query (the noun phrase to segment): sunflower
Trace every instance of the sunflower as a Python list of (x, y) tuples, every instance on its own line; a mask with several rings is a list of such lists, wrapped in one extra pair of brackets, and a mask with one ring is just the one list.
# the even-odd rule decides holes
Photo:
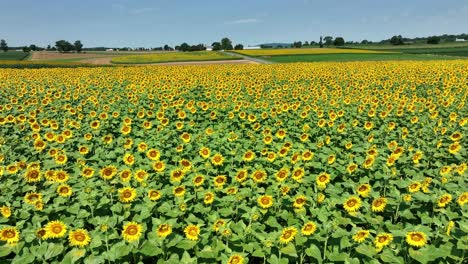
[(44, 143), (44, 141), (40, 139), (36, 139), (34, 142), (34, 149), (39, 152), (43, 151), (46, 147), (47, 145), (45, 141)]
[(297, 229), (294, 227), (288, 227), (283, 229), (281, 234), (279, 238), (279, 242), (282, 244), (286, 244), (292, 241), (295, 237), (297, 233)]
[(367, 230), (359, 230), (354, 234), (352, 238), (355, 242), (360, 243), (361, 243), (369, 236), (370, 232)]
[(358, 165), (354, 163), (350, 163), (347, 167), (347, 171), (350, 175), (351, 174), (357, 170), (358, 166)]
[(131, 153), (126, 153), (125, 155), (124, 153), (123, 162), (127, 165), (133, 165), (135, 163), (135, 159), (134, 155), (130, 154)]
[(145, 142), (140, 142), (137, 147), (138, 151), (141, 152), (145, 152), (147, 150), (148, 146)]
[(205, 177), (202, 175), (196, 175), (193, 179), (194, 186), (198, 187), (202, 185), (203, 185), (204, 181), (205, 181)]
[(159, 237), (164, 239), (165, 237), (169, 236), (172, 232), (172, 228), (170, 224), (160, 224), (158, 227), (156, 232)]
[(185, 174), (182, 170), (177, 168), (178, 169), (176, 169), (172, 171), (171, 172), (170, 178), (171, 182), (181, 182)]
[(373, 165), (375, 160), (375, 156), (368, 156), (364, 161), (362, 165), (364, 169), (370, 169)]
[(6, 167), (6, 171), (10, 174), (14, 174), (17, 173), (19, 169), (17, 165), (15, 164), (11, 164)]
[(290, 172), (289, 171), (287, 168), (281, 168), (276, 174), (276, 179), (278, 182), (282, 182), (286, 180), (289, 175)]
[(368, 184), (361, 184), (357, 189), (357, 193), (362, 197), (364, 198), (368, 196), (370, 191), (371, 191), (371, 186)]
[(442, 207), (440, 208), (446, 207), (446, 205), (450, 203), (452, 200), (452, 196), (449, 194), (443, 194), (438, 200), (438, 204), (437, 202), (438, 207)]
[(72, 195), (72, 189), (69, 185), (65, 184), (63, 185), (58, 186), (57, 191), (58, 194), (63, 197), (68, 197)]
[(211, 162), (216, 166), (220, 166), (222, 165), (224, 161), (224, 157), (219, 153), (217, 153), (211, 158)]
[(185, 227), (184, 232), (186, 236), (187, 239), (195, 241), (198, 240), (198, 237), (200, 233), (200, 228), (197, 226), (192, 224)]
[(155, 161), (159, 160), (161, 155), (160, 151), (153, 148), (151, 149), (149, 149), (146, 153), (147, 158), (153, 161)]
[(236, 181), (241, 183), (245, 181), (247, 179), (248, 175), (248, 171), (245, 169), (239, 169), (237, 173), (235, 179), (236, 177)]
[(306, 204), (307, 200), (306, 196), (302, 195), (301, 195), (294, 197), (293, 207), (299, 209), (300, 209)]
[(124, 203), (129, 203), (134, 201), (137, 195), (137, 193), (135, 189), (131, 187), (123, 187), (125, 188), (121, 188), (118, 190), (119, 196), (119, 200)]
[(393, 235), (389, 233), (381, 233), (377, 235), (374, 241), (375, 246), (377, 250), (377, 251), (381, 251), (383, 247), (389, 245), (393, 240)]
[(104, 168), (100, 170), (100, 174), (103, 179), (107, 180), (111, 180), (117, 173), (117, 168), (115, 166), (109, 165), (111, 166), (104, 167)]
[(6, 241), (9, 245), (14, 244), (18, 242), (20, 237), (20, 234), (16, 227), (5, 227), (1, 229), (0, 230), (0, 240), (2, 241)]
[(327, 184), (330, 182), (330, 175), (328, 173), (324, 172), (323, 172), (319, 174), (316, 179), (316, 183), (319, 189), (325, 189)]
[(451, 140), (454, 141), (459, 141), (463, 136), (463, 134), (462, 133), (457, 131), (458, 132), (454, 132), (450, 137)]
[(129, 222), (123, 226), (122, 235), (125, 240), (129, 242), (133, 242), (139, 240), (139, 239), (142, 234), (142, 225), (137, 223), (138, 222)]
[(67, 231), (67, 227), (62, 221), (56, 220), (55, 221), (51, 221), (46, 224), (45, 227), (46, 233), (44, 237), (46, 239), (55, 238), (59, 238), (64, 237)]
[(57, 164), (62, 165), (66, 163), (68, 159), (66, 155), (64, 154), (59, 154), (55, 156), (55, 161)]
[(180, 136), (180, 137), (183, 142), (185, 143), (189, 143), (191, 139), (191, 135), (189, 133), (185, 132)]
[(449, 146), (448, 151), (450, 152), (448, 153), (454, 154), (454, 155), (458, 153), (461, 149), (462, 148), (460, 143), (457, 141), (453, 143)]
[(270, 162), (273, 162), (276, 158), (276, 153), (274, 152), (268, 152), (267, 157), (266, 155), (266, 159)]
[(185, 186), (176, 186), (178, 187), (174, 187), (173, 192), (173, 194), (177, 197), (182, 197), (185, 193), (186, 191)]
[(290, 187), (286, 185), (284, 187), (283, 185), (280, 189), (282, 195), (284, 196), (288, 194), (290, 190)]
[(237, 254), (234, 254), (230, 256), (227, 262), (227, 264), (244, 264), (244, 259), (241, 255)]
[(411, 194), (412, 193), (418, 192), (421, 188), (421, 186), (422, 186), (420, 182), (413, 182), (408, 186), (408, 190)]
[(137, 182), (141, 183), (145, 182), (149, 175), (145, 170), (139, 169), (141, 170), (137, 170), (134, 175)]
[(349, 213), (354, 213), (358, 211), (361, 206), (361, 201), (359, 197), (351, 196), (344, 202), (343, 206), (345, 210)]
[(212, 204), (214, 200), (215, 196), (214, 193), (210, 192), (207, 192), (204, 196), (204, 203), (207, 204)]
[(165, 169), (166, 168), (166, 164), (162, 161), (156, 161), (152, 164), (152, 168), (157, 172), (163, 172)]
[(37, 201), (41, 201), (42, 199), (42, 194), (40, 193), (30, 192), (26, 194), (24, 198), (25, 202), (34, 205)]
[(100, 126), (100, 121), (96, 120), (95, 120), (90, 123), (90, 127), (93, 129), (98, 129)]
[(214, 178), (213, 182), (215, 186), (215, 187), (220, 188), (224, 186), (224, 185), (227, 181), (227, 177), (224, 175), (219, 175)]
[(249, 162), (254, 160), (256, 156), (254, 152), (250, 150), (249, 150), (244, 154), (243, 159), (244, 161)]
[(372, 211), (375, 212), (383, 212), (387, 204), (387, 199), (383, 197), (379, 197), (381, 198), (375, 199), (372, 203)]
[(70, 231), (70, 232), (68, 236), (68, 240), (69, 240), (71, 246), (84, 247), (90, 243), (91, 242), (91, 238), (87, 230), (83, 229), (76, 229), (78, 230)]
[(468, 202), (468, 192), (465, 192), (463, 193), (458, 197), (457, 202), (460, 206), (462, 206)]
[(128, 169), (125, 169), (121, 171), (119, 175), (122, 182), (129, 182), (131, 180), (132, 176), (132, 171)]
[(202, 147), (199, 151), (200, 156), (205, 159), (209, 158), (210, 154), (210, 149), (206, 147)]
[(217, 232), (223, 227), (226, 225), (226, 221), (222, 219), (218, 219), (218, 221), (217, 219), (213, 225), (213, 230)]
[(426, 233), (413, 231), (412, 232), (408, 232), (406, 235), (406, 242), (410, 245), (414, 247), (423, 247), (426, 243), (427, 245), (427, 238), (425, 234)]
[(252, 176), (253, 181), (257, 183), (262, 183), (266, 180), (267, 176), (266, 172), (262, 170), (257, 170), (253, 172), (251, 178)]
[(0, 209), (0, 214), (5, 218), (9, 218), (11, 215), (11, 208), (7, 206), (1, 206)]
[(270, 195), (261, 195), (257, 200), (258, 205), (264, 209), (266, 209), (270, 208), (273, 204), (273, 197)]
[(39, 182), (41, 179), (41, 171), (40, 173), (39, 169), (30, 169), (25, 172), (24, 177), (27, 182)]
[(157, 190), (149, 190), (148, 193), (148, 198), (152, 201), (156, 201), (160, 199), (161, 197), (161, 192)]
[(305, 223), (302, 228), (301, 230), (301, 234), (305, 236), (309, 236), (313, 234), (317, 229), (317, 227), (315, 223), (311, 221)]
[(310, 161), (314, 156), (314, 153), (309, 150), (307, 150), (303, 152), (302, 155), (302, 160), (306, 161)]

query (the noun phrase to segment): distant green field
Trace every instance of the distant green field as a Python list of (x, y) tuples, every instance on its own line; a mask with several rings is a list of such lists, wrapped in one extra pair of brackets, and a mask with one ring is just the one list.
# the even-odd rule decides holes
[(404, 53), (413, 54), (432, 54), (450, 56), (461, 56), (468, 57), (468, 46), (464, 47), (460, 47), (444, 48), (430, 48), (432, 47), (424, 48), (413, 48), (403, 49), (399, 49), (397, 50)]
[(172, 52), (156, 53), (135, 55), (131, 55), (113, 58), (111, 63), (132, 64), (153, 63), (174, 62), (197, 61), (227, 60), (234, 60), (241, 59), (240, 57), (229, 55), (223, 53), (212, 51), (199, 51), (195, 52)]
[(335, 61), (372, 61), (395, 60), (435, 60), (456, 59), (460, 59), (456, 57), (451, 57), (435, 55), (425, 54), (405, 54), (401, 53), (393, 54), (344, 54), (327, 54), (305, 55), (276, 56), (268, 57), (263, 57), (262, 59), (278, 63), (306, 62), (312, 62)]
[(0, 51), (0, 60), (22, 60), (28, 57), (29, 53), (27, 53), (20, 51), (10, 51), (6, 52)]

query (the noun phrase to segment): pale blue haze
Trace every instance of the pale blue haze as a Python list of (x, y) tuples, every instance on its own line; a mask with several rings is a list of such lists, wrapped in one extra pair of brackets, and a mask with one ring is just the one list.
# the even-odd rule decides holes
[(320, 35), (342, 36), (347, 40), (359, 41), (363, 39), (374, 40), (385, 39), (397, 34), (409, 37), (425, 36), (445, 33), (452, 34), (468, 33), (468, 0), (394, 0), (390, 1), (364, 0), (345, 1), (331, 0), (295, 0), (219, 1), (205, 0), (192, 1), (170, 0), (78, 0), (72, 1), (60, 0), (7, 0), (0, 0), (0, 38), (5, 38), (10, 46), (35, 44), (45, 46), (61, 39), (72, 41), (79, 39), (84, 43), (85, 47), (106, 46), (154, 47), (166, 44), (175, 45), (184, 42), (209, 44), (226, 36), (232, 39), (234, 43), (242, 43), (246, 45), (273, 42), (312, 41), (317, 41)]

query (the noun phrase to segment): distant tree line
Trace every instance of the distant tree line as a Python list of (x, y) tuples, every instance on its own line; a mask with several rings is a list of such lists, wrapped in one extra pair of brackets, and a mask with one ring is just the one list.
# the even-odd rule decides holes
[(442, 42), (455, 42), (457, 38), (458, 39), (462, 39), (466, 41), (468, 41), (468, 34), (451, 35), (446, 34), (442, 35), (438, 35), (426, 37), (420, 37), (412, 38), (402, 37), (401, 35), (397, 35), (393, 36), (389, 39), (383, 40), (378, 43), (380, 44), (385, 44), (400, 45), (416, 43), (438, 44)]

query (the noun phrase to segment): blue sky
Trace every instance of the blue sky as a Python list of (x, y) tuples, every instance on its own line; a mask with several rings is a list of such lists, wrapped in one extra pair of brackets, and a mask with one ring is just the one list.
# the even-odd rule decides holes
[(61, 39), (72, 41), (79, 39), (86, 47), (103, 46), (157, 47), (167, 43), (172, 46), (184, 42), (192, 44), (201, 43), (209, 44), (226, 36), (235, 42), (250, 45), (272, 42), (317, 41), (320, 35), (342, 36), (347, 40), (378, 40), (385, 39), (397, 34), (412, 37), (447, 33), (452, 34), (468, 33), (468, 1), (464, 0), (355, 0), (351, 1), (341, 0), (238, 0), (234, 1), (192, 0), (71, 0), (23, 0), (19, 1), (7, 0), (0, 0), (0, 38), (7, 40), (9, 46), (36, 44), (45, 46)]

